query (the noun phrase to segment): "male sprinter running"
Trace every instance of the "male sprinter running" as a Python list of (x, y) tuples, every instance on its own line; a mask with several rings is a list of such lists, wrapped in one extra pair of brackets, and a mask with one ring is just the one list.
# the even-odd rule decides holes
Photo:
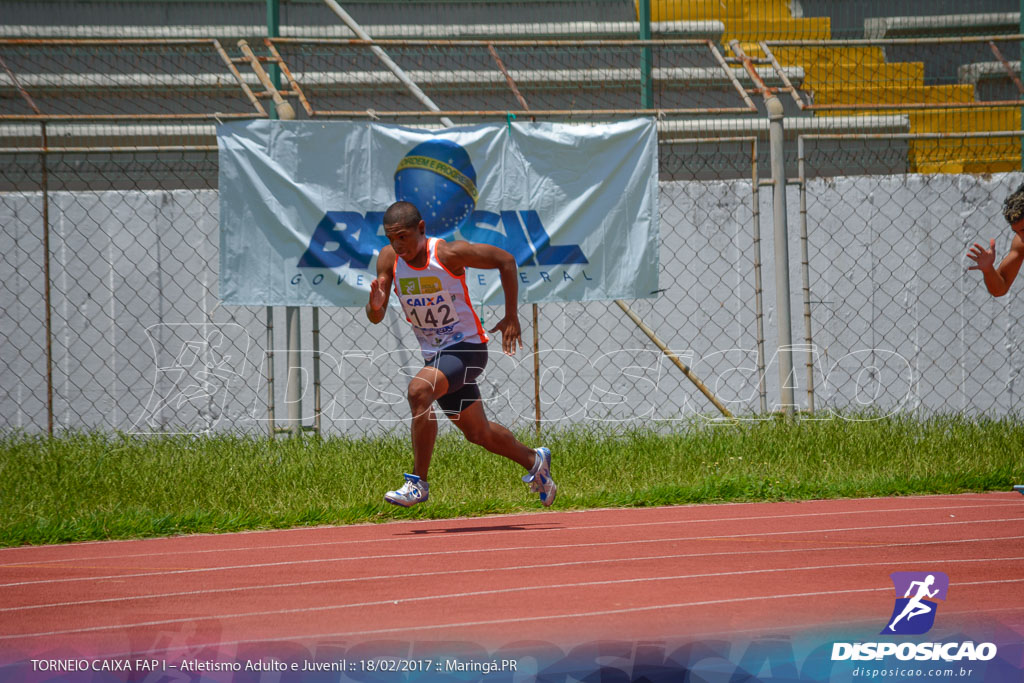
[(425, 236), (425, 223), (414, 204), (396, 201), (382, 217), (385, 234), (391, 243), (382, 249), (377, 260), (377, 277), (372, 283), (365, 314), (374, 325), (384, 319), (392, 287), (419, 342), (426, 364), (409, 383), (408, 400), (412, 414), (413, 474), (406, 474), (402, 488), (385, 493), (385, 501), (405, 508), (428, 500), (429, 490), (427, 477), (437, 434), (437, 423), (432, 405), (434, 401), (470, 441), (520, 464), (528, 473), (521, 478), (547, 507), (553, 503), (558, 489), (550, 474), (551, 454), (548, 448), (532, 449), (520, 443), (508, 429), (487, 419), (476, 380), (486, 366), (488, 337), (470, 303), (465, 280), (465, 268), (498, 269), (505, 297), (505, 316), (490, 332), (501, 331), (503, 352), (511, 356), (522, 343), (517, 310), (517, 266), (511, 254), (494, 246), (460, 241), (450, 242)]

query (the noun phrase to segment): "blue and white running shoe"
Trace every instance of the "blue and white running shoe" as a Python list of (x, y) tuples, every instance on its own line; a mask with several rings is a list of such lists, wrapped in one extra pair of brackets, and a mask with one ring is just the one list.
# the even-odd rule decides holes
[(401, 488), (397, 490), (387, 492), (384, 497), (386, 502), (403, 507), (408, 507), (428, 500), (429, 494), (429, 483), (421, 480), (419, 476), (407, 473), (404, 474), (405, 482)]
[(539, 493), (540, 500), (545, 507), (552, 506), (557, 493), (557, 486), (551, 477), (550, 471), (551, 465), (551, 451), (545, 447), (534, 449), (537, 456), (533, 467), (528, 474), (522, 477), (523, 482), (528, 483), (532, 492)]

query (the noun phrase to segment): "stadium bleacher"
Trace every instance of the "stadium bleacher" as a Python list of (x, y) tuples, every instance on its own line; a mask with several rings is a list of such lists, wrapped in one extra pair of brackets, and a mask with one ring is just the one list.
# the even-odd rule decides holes
[(924, 16), (892, 16), (867, 18), (864, 22), (864, 37), (870, 39), (898, 38), (957, 35), (957, 36), (1007, 34), (1017, 33), (1020, 26), (1020, 12), (983, 13), (985, 12)]
[[(935, 42), (927, 43), (901, 42), (884, 46), (886, 57), (892, 61), (916, 61), (923, 65), (922, 82), (927, 89), (944, 88), (949, 90), (950, 98), (935, 100), (936, 104), (971, 102), (976, 103), (1018, 100), (1021, 96), (1004, 54), (1020, 53), (1017, 41), (1001, 41), (997, 39), (955, 43), (955, 49), (948, 43)], [(1020, 29), (1020, 12), (973, 12), (969, 13), (865, 18), (864, 35), (868, 39), (937, 38), (983, 36), (996, 38), (1002, 34), (1017, 34)], [(1020, 141), (1015, 137), (971, 141), (966, 144), (939, 140), (918, 142), (912, 149), (914, 168), (926, 172), (995, 172), (1019, 169), (1021, 165)], [(971, 110), (938, 107), (932, 110), (909, 113), (914, 132), (946, 133), (1019, 130), (1021, 125), (1020, 109), (984, 107)], [(1019, 77), (1020, 65), (1018, 60), (1015, 69)]]
[[(1019, 99), (1021, 94), (1012, 76), (985, 43), (975, 44), (987, 60), (961, 48), (953, 60), (947, 47), (889, 46), (772, 46), (766, 56), (762, 41), (832, 39), (836, 19), (818, 13), (837, 4), (814, 0), (651, 0), (654, 38), (705, 41), (729, 58), (728, 41), (737, 40), (745, 53), (758, 60), (757, 73), (769, 88), (783, 91), (792, 84), (805, 107), (783, 95), (789, 131), (948, 133), (1015, 130), (1020, 128), (1020, 109), (978, 104)], [(123, 55), (100, 68), (84, 59), (54, 59), (46, 66), (10, 59), (22, 85), (48, 113), (95, 115), (217, 112), (236, 114), (253, 111), (238, 81), (212, 51), (203, 61), (126, 66)], [(580, 21), (580, 2), (529, 3), (527, 12), (512, 2), (485, 3), (487, 10), (460, 5), (457, 22), (424, 3), (346, 3), (353, 13), (368, 19), (362, 28), (378, 40), (616, 40), (636, 38), (638, 31), (635, 2), (600, 2)], [(365, 49), (328, 47), (316, 42), (351, 39), (355, 34), (317, 3), (294, 4), (279, 33), (285, 38), (310, 40), (310, 44), (281, 46), (284, 60), (315, 110), (339, 115), (423, 109)], [(57, 23), (42, 21), (47, 3), (14, 2), (0, 31), (0, 39), (219, 39), (233, 56), (240, 37), (256, 43), (267, 33), (251, 3), (235, 3), (239, 12), (204, 4), (196, 12), (172, 2), (107, 2), (96, 6), (123, 9), (124, 24), (78, 7)], [(703, 45), (659, 49), (652, 74), (656, 109), (674, 111), (675, 120), (661, 121), (667, 141), (692, 130), (763, 135), (764, 106), (750, 77), (734, 59), (727, 66)], [(640, 73), (629, 48), (599, 56), (563, 46), (502, 51), (510, 75), (534, 109), (580, 111), (637, 109)], [(501, 72), (486, 55), (413, 49), (393, 44), (387, 48), (443, 110), (471, 112), (520, 109)], [(908, 145), (907, 165), (883, 170), (988, 172), (1020, 167), (1020, 145), (1014, 137), (987, 140), (975, 156), (971, 145), (924, 139)], [(1019, 28), (1020, 13), (991, 11), (972, 14), (928, 14), (920, 16), (857, 16), (866, 37), (939, 35), (949, 31), (1010, 33)], [(213, 144), (213, 123), (111, 124), (86, 130), (66, 122), (50, 131), (67, 146), (90, 144)], [(0, 147), (22, 147), (32, 139), (32, 124), (0, 122)], [(0, 72), (3, 113), (27, 113), (7, 73)], [(240, 78), (253, 91), (261, 90), (253, 71), (241, 65)], [(405, 125), (436, 126), (435, 119), (405, 117), (391, 120)], [(863, 12), (881, 12), (892, 3), (857, 2)], [(979, 0), (979, 10), (1005, 6), (997, 0)], [(779, 70), (768, 66), (767, 55), (778, 59)], [(844, 31), (850, 22), (849, 12), (838, 21)], [(947, 7), (940, 2), (929, 5), (935, 11)], [(1019, 60), (1009, 66), (1019, 72)]]
[[(996, 81), (1004, 75), (1008, 84), (1015, 86), (1007, 73), (977, 66), (974, 71), (962, 67), (986, 55), (992, 60), (994, 48), (985, 41), (958, 43), (956, 51), (936, 42), (906, 45), (886, 43), (883, 38), (1016, 33), (1019, 29), (1019, 12), (934, 13), (947, 7), (935, 2), (920, 16), (884, 16), (893, 3), (846, 3), (877, 12), (881, 16), (862, 16), (865, 38), (879, 40), (878, 46), (778, 46), (770, 49), (781, 65), (805, 69), (802, 89), (810, 95), (808, 101), (824, 116), (863, 116), (882, 113), (906, 116), (912, 133), (946, 134), (1020, 129), (1020, 110), (1013, 108), (986, 107), (966, 108), (980, 101), (993, 99), (988, 88), (978, 92), (979, 80), (983, 74)], [(725, 26), (725, 36), (739, 36), (745, 52), (761, 55), (760, 46), (751, 39), (815, 41), (832, 37), (829, 12), (843, 12), (835, 2), (759, 3), (729, 2), (718, 8), (708, 3), (680, 3), (667, 0), (658, 4), (662, 11), (658, 19), (708, 19), (719, 16)], [(980, 140), (914, 140), (909, 146), (909, 168), (923, 172), (993, 172), (1020, 168), (1020, 142), (1010, 136)], [(757, 37), (744, 33), (760, 12), (774, 12), (773, 19)], [(1001, 84), (1006, 101), (1018, 99), (1018, 93), (1006, 93), (1006, 84)], [(807, 17), (808, 9), (826, 16)], [(977, 7), (982, 10), (993, 4), (981, 2)], [(960, 78), (976, 73), (979, 78)]]
[(1004, 101), (1018, 99), (1024, 95), (1024, 89), (1021, 85), (1021, 60), (1013, 61), (996, 61), (980, 62), (960, 65), (958, 69), (958, 82), (974, 87), (975, 101), (981, 102), (988, 101)]
[[(569, 38), (606, 39), (636, 39), (639, 29), (638, 21), (577, 21), (573, 22), (542, 22), (459, 24), (428, 24), (422, 25), (400, 24), (367, 25), (362, 28), (376, 39), (545, 39)], [(213, 24), (145, 25), (88, 25), (47, 24), (37, 25), (0, 24), (0, 38), (123, 38), (127, 39), (160, 38), (210, 38), (231, 39), (267, 36), (266, 25)], [(712, 20), (698, 21), (674, 21), (652, 22), (651, 29), (654, 37), (661, 37), (721, 40), (724, 30), (723, 22)], [(331, 25), (285, 25), (280, 28), (280, 35), (284, 37), (330, 39), (352, 39), (358, 37), (351, 29), (336, 21)]]
[[(932, 17), (959, 16), (967, 10), (978, 15), (1001, 15), (1019, 11), (1019, 3), (1014, 0), (972, 0), (968, 6), (961, 0), (795, 0), (792, 5), (794, 14), (805, 18), (826, 16), (830, 18), (832, 39), (861, 38), (865, 37), (865, 25), (869, 22), (874, 23), (884, 17), (898, 16), (919, 18), (925, 21)], [(946, 27), (946, 33), (935, 33), (932, 35), (965, 35), (954, 25)], [(942, 21), (936, 28), (941, 28)]]

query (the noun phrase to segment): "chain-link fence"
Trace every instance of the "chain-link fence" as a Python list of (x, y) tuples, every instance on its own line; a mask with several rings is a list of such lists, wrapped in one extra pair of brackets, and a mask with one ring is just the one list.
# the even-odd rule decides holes
[(1020, 174), (980, 175), (921, 174), (807, 179), (814, 167), (832, 162), (819, 152), (802, 149), (799, 226), (801, 243), (802, 323), (793, 320), (807, 349), (801, 360), (807, 371), (804, 400), (809, 406), (841, 408), (861, 404), (887, 410), (919, 410), (925, 413), (962, 412), (970, 415), (1019, 413), (1021, 358), (1019, 350), (1022, 305), (1019, 297), (992, 298), (987, 292), (980, 273), (968, 271), (967, 247), (977, 242), (987, 248), (995, 239), (997, 260), (1007, 253), (1011, 236), (1001, 215), (1002, 199), (1020, 184)]
[[(438, 128), (442, 117), (461, 123), (503, 120), (506, 114), (582, 123), (650, 114), (658, 118), (661, 244), (658, 291), (627, 304), (733, 414), (758, 420), (780, 409), (780, 384), (796, 385), (798, 409), (990, 413), (1015, 412), (1017, 303), (991, 299), (963, 256), (970, 244), (997, 236), (1001, 255), (1009, 238), (997, 208), (1020, 170), (1020, 117), (1012, 62), (988, 78), (992, 91), (927, 83), (927, 68), (890, 61), (891, 38), (853, 45), (800, 34), (757, 43), (712, 26), (712, 36), (575, 39), (549, 32), (536, 41), (511, 40), (500, 34), (458, 42), (408, 38), (366, 43), (306, 36), (250, 42), (259, 55), (247, 58), (236, 39), (40, 41), (0, 40), (0, 350), (0, 430), (96, 429), (138, 431), (270, 430), (287, 414), (288, 376), (302, 381), (302, 421), (327, 433), (362, 431), (406, 423), (405, 375), (418, 361), (407, 326), (391, 311), (384, 325), (370, 327), (360, 309), (302, 310), (302, 373), (283, 372), (288, 348), (281, 311), (218, 304), (216, 120), (270, 115), (272, 94), (257, 75), (262, 64), (303, 119), (353, 118)], [(494, 352), (483, 382), (490, 412), (509, 425), (597, 421), (636, 423), (720, 415), (708, 400), (613, 301), (521, 306), (526, 350), (511, 359)], [(779, 377), (776, 237), (765, 96), (775, 93), (783, 100), (795, 374)], [(1005, 58), (1019, 54), (1020, 35), (922, 40), (954, 63), (975, 64), (975, 46)], [(440, 111), (430, 111), (374, 53), (383, 48)], [(607, 2), (593, 21), (635, 21), (631, 3)], [(585, 3), (498, 3), (570, 15)], [(283, 3), (282, 12), (325, 12), (322, 3)], [(405, 25), (414, 26), (430, 3), (411, 3)], [(525, 32), (522, 17), (490, 18)], [(398, 4), (378, 3), (381, 26)], [(484, 326), (502, 312), (483, 308)], [(448, 2), (471, 17), (479, 8)]]
[[(0, 193), (4, 230), (2, 285), (4, 362), (0, 413), (6, 428), (40, 429), (87, 428), (153, 431), (200, 431), (211, 428), (265, 428), (273, 402), (281, 418), (286, 394), (281, 378), (269, 399), (270, 356), (281, 362), (287, 350), (280, 319), (268, 331), (267, 309), (219, 306), (217, 295), (218, 243), (216, 186), (195, 187), (195, 179), (208, 174), (212, 153), (157, 161), (142, 154), (70, 155), (46, 154), (47, 229), (43, 228), (42, 190), (24, 186), (26, 178), (42, 179), (41, 157), (27, 154), (2, 155), (0, 184), (24, 187)], [(492, 411), (511, 422), (530, 423), (535, 417), (532, 342), (535, 324), (539, 339), (541, 417), (544, 421), (682, 419), (708, 411), (709, 405), (611, 301), (540, 305), (535, 323), (531, 306), (520, 309), (527, 349), (513, 360), (495, 352), (485, 380)], [(654, 298), (628, 302), (675, 351), (691, 361), (723, 346), (758, 350), (753, 266), (756, 260), (751, 182), (717, 187), (676, 181), (662, 184), (662, 288)], [(324, 431), (373, 428), (405, 421), (403, 368), (417, 362), (410, 333), (393, 310), (383, 326), (369, 326), (360, 310), (322, 309), (318, 312), (319, 364), (314, 370), (311, 314), (304, 312), (305, 422), (314, 421), (313, 376), (318, 373)], [(671, 165), (698, 143), (663, 145), (662, 158)], [(89, 186), (106, 175), (123, 178), (117, 189)], [(756, 395), (739, 407), (744, 413), (760, 410)], [(482, 312), (485, 326), (502, 314), (486, 306)], [(707, 204), (717, 193), (729, 210)]]
[[(48, 155), (48, 238), (43, 233), (42, 192), (30, 190), (0, 192), (3, 232), (1, 410), (5, 428), (42, 429), (87, 428), (150, 431), (201, 431), (213, 428), (265, 430), (274, 404), (281, 423), (286, 394), (280, 365), (287, 349), (280, 312), (269, 330), (267, 309), (219, 306), (216, 188), (148, 189), (175, 177), (175, 166), (197, 164), (184, 181), (203, 175), (202, 164), (214, 165), (213, 154), (172, 164), (108, 155), (106, 159)], [(982, 413), (1015, 411), (1020, 307), (1014, 299), (991, 300), (976, 273), (967, 273), (964, 254), (968, 244), (997, 236), (1004, 253), (1006, 237), (998, 208), (1014, 177), (896, 175), (809, 179), (803, 187), (806, 210), (800, 212), (800, 186), (791, 186), (789, 196), (795, 340), (799, 407), (823, 413), (863, 408)], [(659, 289), (654, 298), (627, 302), (737, 416), (755, 417), (779, 409), (774, 302), (771, 221), (760, 219), (773, 213), (769, 194), (750, 178), (664, 180), (659, 193), (662, 240)], [(542, 304), (535, 327), (532, 306), (520, 308), (527, 348), (514, 359), (494, 353), (484, 382), (491, 412), (507, 422), (524, 426), (535, 420), (533, 333), (538, 332), (541, 416), (544, 422), (683, 420), (717, 411), (612, 302)], [(319, 362), (314, 368), (311, 313), (303, 311), (304, 423), (315, 421), (312, 378), (318, 374), (323, 432), (373, 429), (405, 422), (404, 370), (417, 362), (410, 333), (394, 311), (382, 326), (368, 326), (360, 310), (321, 309), (318, 316)], [(115, 169), (136, 176), (136, 188), (67, 190)], [(41, 171), (37, 160), (5, 154), (1, 178)], [(662, 170), (692, 155), (692, 146), (675, 143), (660, 148)], [(807, 234), (809, 287), (798, 273), (801, 231)], [(833, 163), (825, 154), (810, 153), (804, 166)], [(278, 365), (276, 388), (267, 386), (273, 357)], [(500, 310), (483, 309), (484, 325), (502, 316)]]

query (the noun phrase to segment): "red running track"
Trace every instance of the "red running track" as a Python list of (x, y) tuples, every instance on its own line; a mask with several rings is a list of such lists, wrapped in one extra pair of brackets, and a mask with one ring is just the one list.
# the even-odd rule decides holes
[(894, 590), (888, 574), (895, 571), (943, 571), (951, 584), (940, 614), (989, 618), (1024, 635), (1024, 498), (1013, 492), (920, 497), (568, 511), (451, 520), (397, 521), (393, 523), (0, 549), (0, 649), (6, 659), (71, 651), (87, 656), (167, 655), (202, 646), (235, 648), (269, 642), (311, 643), (392, 641), (437, 642), (470, 641), (489, 648), (519, 640), (576, 643), (605, 638), (673, 639), (857, 626), (880, 631), (893, 608)]

